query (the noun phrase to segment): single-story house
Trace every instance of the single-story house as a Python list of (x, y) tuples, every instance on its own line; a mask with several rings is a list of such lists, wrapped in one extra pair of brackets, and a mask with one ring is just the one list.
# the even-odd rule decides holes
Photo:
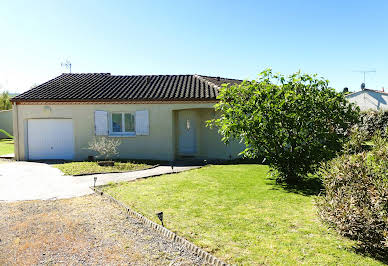
[(388, 94), (387, 92), (368, 89), (363, 89), (363, 90), (346, 95), (346, 98), (351, 102), (356, 104), (360, 107), (361, 111), (374, 110), (388, 110)]
[(83, 74), (63, 74), (13, 98), (13, 128), (15, 139), (15, 159), (21, 160), (61, 159), (70, 160), (84, 160), (95, 154), (88, 149), (88, 143), (96, 136), (121, 139), (118, 158), (129, 159), (142, 159), (173, 160), (181, 158), (216, 159), (231, 159), (237, 157), (239, 152), (243, 150), (244, 146), (236, 142), (225, 145), (216, 129), (211, 129), (206, 126), (206, 121), (217, 116), (214, 107), (220, 87), (223, 83), (233, 84), (241, 82), (241, 80), (195, 75), (145, 75), (123, 76), (106, 73), (85, 73)]

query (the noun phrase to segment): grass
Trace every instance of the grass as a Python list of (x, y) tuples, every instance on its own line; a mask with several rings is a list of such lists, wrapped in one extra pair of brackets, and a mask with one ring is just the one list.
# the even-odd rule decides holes
[(165, 226), (229, 263), (249, 265), (254, 264), (285, 264), (289, 265), (302, 264), (316, 264), (379, 265), (381, 262), (357, 253), (355, 243), (339, 235), (324, 225), (318, 220), (314, 203), (314, 196), (308, 193), (296, 193), (288, 188), (276, 185), (274, 181), (267, 178), (268, 167), (261, 165), (217, 165), (172, 175), (126, 183), (114, 184), (104, 187), (104, 191), (156, 222), (159, 222), (155, 214), (160, 211), (164, 211)]
[(0, 139), (0, 155), (3, 155), (10, 154), (14, 153), (14, 144), (13, 139)]
[(95, 162), (83, 162), (72, 162), (52, 165), (59, 169), (66, 175), (82, 175), (87, 174), (104, 173), (121, 172), (125, 172), (144, 169), (151, 167), (151, 165), (146, 164), (142, 163), (124, 162), (115, 162), (115, 165), (112, 167), (104, 166), (100, 166)]

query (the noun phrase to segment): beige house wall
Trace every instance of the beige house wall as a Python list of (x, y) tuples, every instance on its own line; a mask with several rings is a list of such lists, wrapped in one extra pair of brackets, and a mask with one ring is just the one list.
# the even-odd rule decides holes
[(24, 105), (14, 105), (14, 129), (19, 133), (15, 135), (16, 140), (15, 151), (16, 159), (21, 160), (28, 160), (27, 125), (29, 119), (60, 118), (67, 118), (73, 120), (74, 133), (74, 160), (84, 160), (90, 155), (96, 155), (87, 149), (89, 141), (95, 136), (94, 121), (94, 112), (98, 110), (110, 112), (133, 112), (141, 110), (148, 110), (149, 114), (149, 136), (119, 137), (113, 137), (121, 139), (120, 152), (119, 157), (129, 159), (142, 159), (173, 160), (176, 158), (177, 142), (177, 117), (179, 114), (179, 110), (191, 109), (196, 111), (198, 126), (197, 143), (198, 147), (196, 157), (200, 158), (219, 159), (226, 159), (235, 158), (239, 152), (244, 148), (239, 144), (224, 145), (220, 140), (221, 138), (215, 130), (211, 130), (205, 126), (205, 121), (214, 117), (213, 103), (157, 103), (153, 104), (50, 104), (44, 105), (38, 104)]

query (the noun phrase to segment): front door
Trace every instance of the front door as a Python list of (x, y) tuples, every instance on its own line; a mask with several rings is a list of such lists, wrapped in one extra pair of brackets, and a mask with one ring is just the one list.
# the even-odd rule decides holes
[(196, 152), (196, 123), (197, 121), (196, 116), (196, 112), (191, 110), (185, 110), (183, 111), (179, 111), (178, 116), (178, 151), (179, 155), (188, 156), (193, 156)]

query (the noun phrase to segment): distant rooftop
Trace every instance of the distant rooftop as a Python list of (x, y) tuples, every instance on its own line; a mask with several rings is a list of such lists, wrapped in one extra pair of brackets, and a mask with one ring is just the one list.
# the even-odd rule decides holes
[(355, 94), (358, 93), (365, 91), (368, 91), (382, 94), (387, 95), (388, 95), (388, 92), (381, 90), (377, 90), (369, 89), (365, 88), (365, 89), (358, 91), (347, 94), (346, 96), (350, 96)]

